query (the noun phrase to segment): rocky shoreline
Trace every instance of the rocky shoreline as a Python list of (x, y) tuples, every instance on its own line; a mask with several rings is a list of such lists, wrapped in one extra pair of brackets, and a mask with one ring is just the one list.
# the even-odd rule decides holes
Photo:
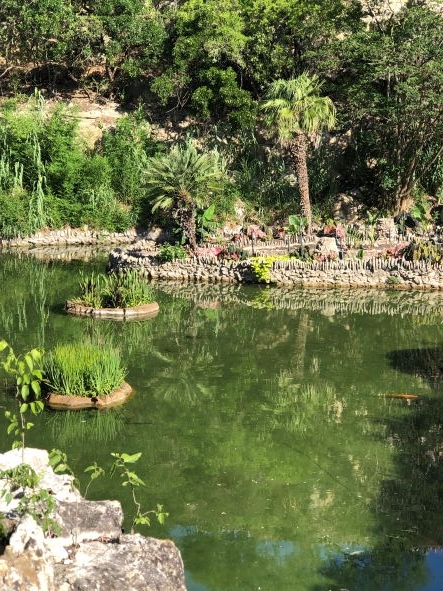
[[(50, 466), (47, 450), (25, 448), (24, 462), (32, 467), (39, 477), (37, 488), (48, 492), (55, 501), (55, 511), (52, 517), (58, 526), (57, 536), (46, 537), (43, 530), (29, 514), (20, 515), (18, 509), (20, 499), (33, 491), (12, 487), (6, 479), (0, 480), (0, 524), (7, 535), (7, 543), (0, 557), (0, 588), (11, 591), (100, 591), (186, 591), (182, 558), (178, 549), (172, 541), (145, 537), (138, 534), (122, 534), (123, 514), (120, 503), (116, 501), (89, 501), (84, 499), (74, 485), (72, 475), (56, 474)], [(0, 455), (0, 470), (8, 470), (22, 464), (22, 449), (16, 449)], [(4, 493), (9, 493), (12, 497), (8, 503)]]
[[(298, 259), (276, 260), (269, 264), (269, 278), (265, 283), (286, 286), (298, 287), (302, 286), (331, 288), (336, 287), (383, 288), (435, 290), (443, 290), (443, 267), (441, 263), (416, 262), (393, 258), (372, 256), (364, 259), (351, 258), (306, 262)], [(170, 262), (161, 262), (155, 249), (148, 243), (141, 241), (134, 245), (126, 248), (117, 247), (110, 254), (108, 268), (117, 272), (135, 268), (148, 279), (175, 280), (186, 282), (225, 283), (261, 283), (255, 274), (249, 259), (239, 261), (222, 259), (214, 255), (196, 256)]]
[[(97, 254), (97, 249), (108, 257), (108, 269), (118, 272), (130, 268), (138, 269), (147, 279), (174, 280), (190, 282), (233, 284), (260, 283), (252, 268), (250, 260), (233, 260), (228, 257), (222, 258), (209, 254), (168, 262), (160, 262), (158, 244), (168, 239), (168, 235), (157, 227), (140, 234), (134, 228), (123, 233), (100, 232), (88, 229), (66, 229), (38, 233), (31, 237), (11, 240), (0, 240), (0, 250), (30, 254), (42, 260), (60, 259), (67, 260), (79, 258), (89, 259)], [(319, 238), (317, 246), (324, 255), (319, 260), (307, 262), (297, 259), (273, 261), (269, 268), (270, 276), (266, 283), (287, 287), (350, 288), (371, 288), (417, 290), (443, 290), (443, 263), (419, 261), (414, 262), (367, 251), (362, 259), (348, 253), (341, 259), (335, 238)], [(278, 240), (271, 243), (256, 244), (243, 249), (251, 255), (265, 256), (286, 253), (288, 245)], [(109, 248), (113, 249), (109, 255)]]

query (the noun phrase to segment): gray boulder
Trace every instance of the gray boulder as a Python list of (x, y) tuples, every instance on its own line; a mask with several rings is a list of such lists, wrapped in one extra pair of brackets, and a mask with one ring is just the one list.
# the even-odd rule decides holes
[[(14, 529), (4, 553), (0, 558), (0, 589), (11, 591), (119, 591), (186, 591), (183, 564), (180, 553), (172, 541), (149, 538), (136, 534), (122, 535), (123, 513), (118, 501), (87, 501), (81, 497), (70, 476), (55, 474), (49, 464), (47, 451), (26, 448), (24, 461), (35, 470), (40, 478), (37, 487), (50, 491), (54, 498), (56, 507), (53, 519), (59, 524), (60, 532), (57, 537), (46, 537), (41, 528), (30, 515), (19, 516), (17, 512), (19, 499), (30, 491), (19, 489), (10, 492), (14, 495), (8, 504), (3, 497), (0, 502), (0, 511), (10, 519)], [(13, 468), (22, 462), (21, 449), (0, 454), (0, 470)], [(0, 480), (0, 492), (8, 486), (7, 480)]]

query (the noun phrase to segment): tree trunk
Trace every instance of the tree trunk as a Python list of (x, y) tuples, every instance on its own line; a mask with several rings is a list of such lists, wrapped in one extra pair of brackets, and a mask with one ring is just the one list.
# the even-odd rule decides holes
[(187, 192), (183, 191), (178, 200), (176, 212), (177, 220), (182, 230), (183, 235), (187, 239), (190, 248), (193, 253), (197, 250), (196, 229), (196, 207), (194, 202), (190, 195)]
[(306, 137), (304, 133), (298, 132), (295, 138), (289, 145), (289, 150), (294, 163), (295, 172), (297, 177), (301, 203), (301, 213), (306, 218), (307, 226), (307, 234), (311, 236), (312, 230), (312, 215), (309, 191), (309, 183), (307, 165), (307, 154)]

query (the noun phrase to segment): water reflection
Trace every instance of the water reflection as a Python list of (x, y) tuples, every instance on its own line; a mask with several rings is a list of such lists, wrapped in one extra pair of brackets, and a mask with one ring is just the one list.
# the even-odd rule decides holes
[[(436, 571), (443, 531), (443, 513), (440, 509), (443, 449), (439, 395), (440, 316), (435, 294), (289, 290), (233, 286), (155, 283), (161, 313), (150, 322), (119, 323), (67, 317), (60, 312), (60, 303), (74, 293), (79, 269), (90, 270), (89, 263), (53, 263), (47, 266), (38, 261), (0, 259), (0, 276), (5, 287), (0, 297), (0, 320), (5, 337), (12, 339), (18, 350), (41, 344), (50, 349), (59, 340), (109, 342), (121, 349), (136, 396), (124, 407), (124, 415), (47, 413), (30, 433), (31, 443), (47, 447), (66, 447), (73, 470), (80, 475), (93, 462), (109, 467), (110, 451), (143, 452), (137, 472), (149, 484), (145, 500), (148, 506), (160, 501), (170, 513), (167, 530), (154, 528), (144, 533), (175, 538), (183, 553), (190, 591), (280, 590), (372, 589), (424, 591)], [(116, 484), (98, 480), (92, 490), (95, 497), (118, 497), (131, 514), (130, 496)], [(424, 403), (415, 406), (384, 395), (395, 392), (415, 392)], [(7, 405), (9, 399), (2, 393), (1, 403)]]
[(443, 376), (443, 347), (425, 347), (417, 349), (406, 349), (393, 351), (388, 354), (388, 358), (393, 367), (403, 372), (409, 373), (416, 376), (420, 376), (427, 380), (437, 389), (441, 384)]
[(91, 412), (79, 410), (75, 411), (55, 411), (45, 413), (45, 419), (47, 427), (51, 432), (53, 439), (59, 442), (59, 446), (65, 449), (69, 449), (72, 444), (84, 443), (89, 444), (92, 442), (97, 443), (115, 442), (118, 436), (122, 434), (125, 424), (125, 413), (124, 409), (113, 409), (111, 410), (99, 411), (95, 410)]
[[(382, 480), (373, 503), (373, 510), (378, 518), (379, 543), (357, 556), (340, 556), (330, 562), (321, 572), (338, 587), (366, 590), (381, 589), (396, 591), (421, 589), (435, 590), (443, 588), (443, 564), (441, 548), (443, 541), (443, 519), (440, 508), (443, 491), (443, 402), (439, 396), (442, 385), (442, 347), (426, 347), (422, 349), (402, 349), (389, 352), (386, 356), (395, 368), (426, 380), (436, 393), (421, 399), (421, 403), (407, 406), (403, 399), (392, 399), (386, 409), (386, 413), (382, 420), (386, 428), (385, 435), (394, 451), (394, 469), (390, 477)], [(321, 586), (312, 586), (313, 591), (321, 591)], [(402, 412), (397, 412), (400, 405)]]

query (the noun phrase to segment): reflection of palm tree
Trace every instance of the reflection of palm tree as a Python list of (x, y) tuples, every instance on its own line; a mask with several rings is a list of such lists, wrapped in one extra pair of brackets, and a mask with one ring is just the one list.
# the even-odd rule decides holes
[(151, 382), (151, 386), (155, 392), (155, 396), (161, 396), (164, 400), (191, 405), (196, 405), (204, 399), (214, 398), (216, 386), (209, 383), (214, 377), (221, 377), (220, 367), (213, 364), (214, 359), (211, 353), (202, 348), (192, 347), (188, 349), (184, 346), (179, 346), (177, 356), (165, 355), (154, 350), (155, 356), (163, 361), (165, 365), (163, 369), (158, 372)]
[(306, 354), (306, 347), (307, 337), (309, 330), (309, 316), (307, 312), (301, 311), (299, 317), (299, 322), (298, 329), (296, 335), (294, 351), (294, 369), (297, 374), (302, 378), (304, 371), (305, 360)]
[(260, 407), (271, 417), (269, 424), (272, 430), (283, 430), (289, 433), (304, 433), (318, 429), (318, 417), (323, 415), (325, 423), (340, 422), (343, 409), (343, 402), (337, 397), (337, 393), (329, 384), (316, 385), (308, 384), (303, 386), (299, 383), (294, 382), (291, 372), (283, 371), (278, 374), (267, 395), (269, 401)]

